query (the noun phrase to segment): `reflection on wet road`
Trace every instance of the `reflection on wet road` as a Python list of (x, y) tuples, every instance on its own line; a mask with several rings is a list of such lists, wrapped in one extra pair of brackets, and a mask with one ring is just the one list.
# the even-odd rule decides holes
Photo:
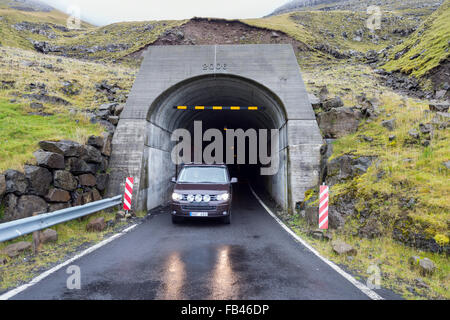
[(172, 226), (169, 214), (157, 215), (146, 221), (131, 232), (84, 257), (74, 262), (81, 268), (81, 290), (70, 290), (66, 288), (66, 267), (14, 297), (16, 299), (368, 299), (364, 294), (309, 251), (294, 241), (264, 210), (250, 192), (247, 186), (239, 185), (233, 200), (233, 220), (231, 225), (225, 225), (215, 221), (194, 221)]

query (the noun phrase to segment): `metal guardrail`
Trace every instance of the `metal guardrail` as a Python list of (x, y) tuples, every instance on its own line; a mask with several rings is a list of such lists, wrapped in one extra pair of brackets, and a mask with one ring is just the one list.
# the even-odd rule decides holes
[(49, 213), (46, 213), (30, 217), (0, 224), (0, 242), (9, 240), (37, 231), (62, 223), (78, 218), (109, 208), (116, 206), (122, 203), (122, 196), (119, 195), (112, 198), (100, 200), (100, 201), (93, 202), (80, 206), (64, 209)]

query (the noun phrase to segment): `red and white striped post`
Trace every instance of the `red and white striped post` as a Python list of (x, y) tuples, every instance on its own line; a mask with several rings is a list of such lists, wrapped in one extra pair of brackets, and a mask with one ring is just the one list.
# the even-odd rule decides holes
[(328, 212), (329, 192), (329, 187), (324, 185), (323, 185), (321, 186), (320, 187), (320, 195), (319, 200), (320, 198), (319, 211), (319, 228), (324, 230), (328, 229)]
[(131, 211), (131, 205), (133, 188), (134, 178), (132, 177), (128, 177), (126, 180), (125, 186), (124, 203), (124, 210), (128, 212), (130, 209)]

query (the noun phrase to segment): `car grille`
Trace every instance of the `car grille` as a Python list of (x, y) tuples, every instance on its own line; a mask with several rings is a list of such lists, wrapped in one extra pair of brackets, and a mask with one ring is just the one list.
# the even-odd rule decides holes
[(216, 210), (216, 207), (214, 206), (195, 205), (194, 205), (182, 205), (182, 210), (189, 211), (201, 211), (199, 212), (206, 211), (212, 211)]
[[(210, 195), (211, 199), (210, 201), (217, 201), (217, 195)], [(187, 201), (187, 198), (188, 194), (183, 194), (182, 196), (182, 200), (185, 201)], [(204, 196), (203, 194), (202, 196)]]

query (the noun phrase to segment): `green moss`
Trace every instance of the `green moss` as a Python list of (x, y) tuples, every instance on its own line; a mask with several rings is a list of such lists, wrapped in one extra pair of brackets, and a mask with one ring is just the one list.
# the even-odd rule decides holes
[(442, 246), (449, 244), (449, 237), (445, 236), (447, 235), (441, 234), (437, 234), (434, 238), (436, 242), (437, 243)]
[[(403, 43), (394, 49), (389, 61), (383, 67), (389, 71), (399, 71), (420, 78), (426, 75), (430, 71), (441, 64), (444, 60), (449, 59), (450, 52), (449, 49), (450, 29), (450, 0), (446, 0), (442, 6), (436, 11), (420, 26), (416, 32)], [(403, 51), (407, 51), (399, 59), (395, 60), (395, 54)]]

